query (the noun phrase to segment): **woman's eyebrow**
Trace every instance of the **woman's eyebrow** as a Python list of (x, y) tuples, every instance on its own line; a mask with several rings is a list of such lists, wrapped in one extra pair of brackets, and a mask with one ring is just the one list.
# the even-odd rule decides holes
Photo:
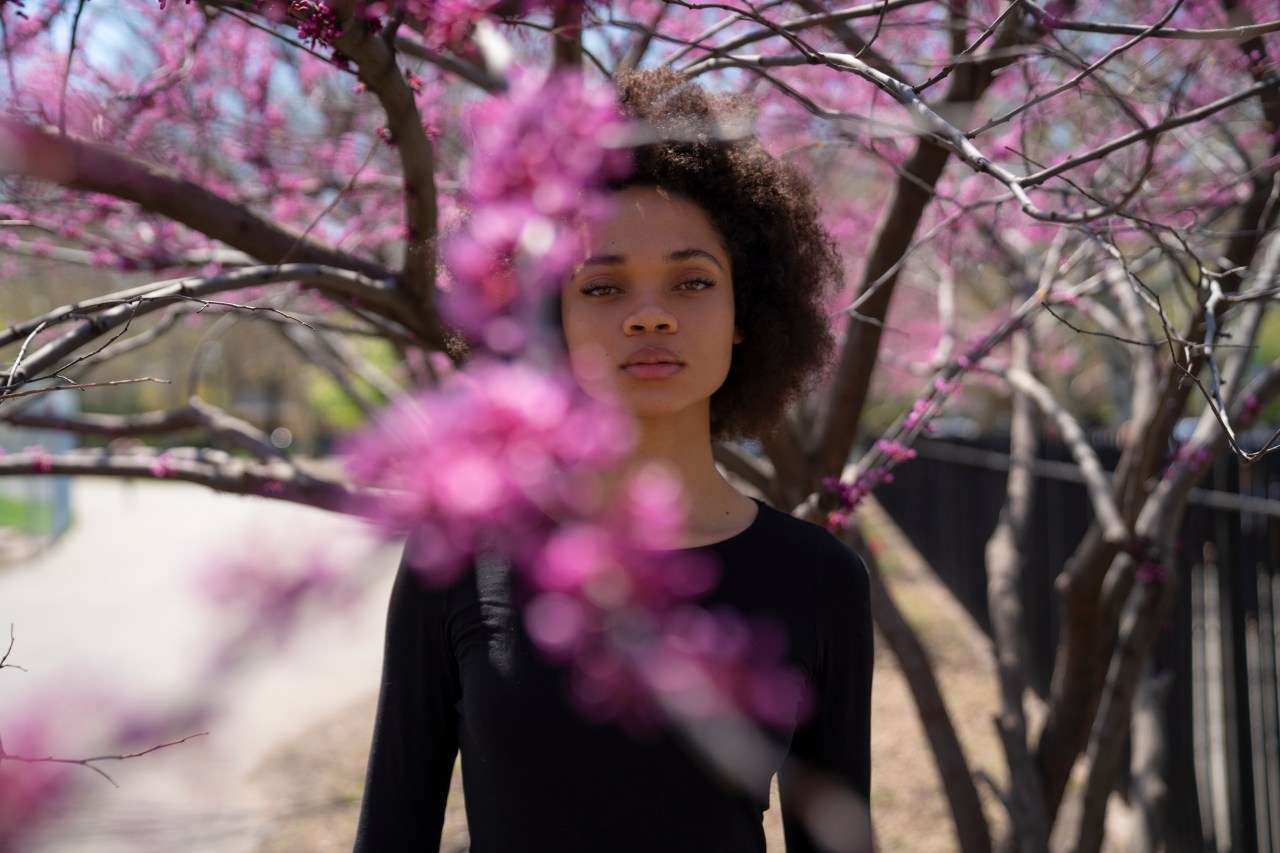
[(675, 262), (696, 259), (703, 259), (712, 262), (717, 268), (724, 269), (723, 265), (720, 262), (713, 254), (703, 249), (692, 247), (671, 252), (668, 256), (668, 260)]
[(589, 257), (583, 261), (580, 267), (597, 266), (617, 266), (625, 264), (627, 260), (626, 255), (616, 254), (597, 254)]
[[(670, 252), (667, 257), (668, 262), (678, 262), (696, 259), (708, 260), (718, 268), (724, 269), (723, 265), (711, 252), (695, 247), (689, 247)], [(597, 254), (589, 257), (582, 263), (580, 268), (595, 266), (619, 266), (627, 263), (628, 257), (621, 254)]]

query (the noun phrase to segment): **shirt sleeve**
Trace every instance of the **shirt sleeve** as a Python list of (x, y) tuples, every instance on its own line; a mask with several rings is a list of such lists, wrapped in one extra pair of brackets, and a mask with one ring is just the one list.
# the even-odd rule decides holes
[(813, 715), (796, 729), (788, 755), (778, 776), (787, 853), (854, 853), (873, 849), (869, 810), (871, 689), (873, 662), (873, 636), (867, 571), (860, 558), (841, 545), (842, 557), (819, 567), (817, 581), (817, 653), (813, 684), (815, 694)]
[(457, 671), (446, 627), (448, 590), (426, 589), (413, 570), (402, 563), (393, 587), (388, 612), (382, 681), (354, 853), (438, 850), (448, 792), (457, 751), (457, 705), (460, 694)]

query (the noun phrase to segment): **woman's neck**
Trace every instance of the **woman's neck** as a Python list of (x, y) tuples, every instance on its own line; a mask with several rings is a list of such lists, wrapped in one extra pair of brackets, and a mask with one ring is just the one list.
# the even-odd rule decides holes
[(665, 419), (640, 422), (638, 437), (628, 469), (634, 472), (651, 465), (659, 465), (679, 481), (685, 518), (684, 548), (720, 541), (742, 531), (754, 520), (757, 509), (755, 503), (729, 484), (715, 466), (708, 419)]

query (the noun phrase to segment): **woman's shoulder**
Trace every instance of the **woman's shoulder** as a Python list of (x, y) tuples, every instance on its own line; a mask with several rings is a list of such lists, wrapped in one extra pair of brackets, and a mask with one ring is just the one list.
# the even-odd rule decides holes
[(799, 584), (812, 590), (820, 596), (831, 594), (845, 600), (852, 597), (865, 599), (869, 582), (866, 567), (859, 555), (825, 528), (758, 502), (759, 508), (756, 520), (745, 532), (730, 542), (720, 556), (726, 565), (753, 565), (762, 576), (786, 578), (789, 584)]
[(759, 501), (759, 515), (754, 526), (758, 528), (759, 543), (766, 543), (795, 550), (799, 554), (806, 554), (817, 564), (829, 566), (835, 571), (854, 570), (865, 573), (865, 566), (859, 555), (826, 528), (776, 509)]
[[(870, 604), (870, 580), (865, 563), (857, 553), (827, 529), (761, 503), (756, 521), (743, 537), (738, 537), (732, 554), (723, 554), (726, 571), (770, 591), (772, 605), (783, 611), (805, 614), (804, 619), (821, 636), (842, 636), (866, 622)], [(793, 629), (803, 632), (807, 629), (794, 622), (788, 622)]]

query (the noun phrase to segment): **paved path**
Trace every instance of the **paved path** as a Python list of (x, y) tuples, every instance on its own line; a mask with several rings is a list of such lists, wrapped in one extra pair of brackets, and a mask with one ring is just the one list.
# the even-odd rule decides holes
[[(33, 709), (54, 722), (59, 752), (72, 756), (116, 752), (100, 726), (102, 707), (169, 708), (200, 691), (225, 709), (210, 725), (209, 737), (107, 768), (121, 786), (117, 790), (85, 769), (85, 799), (52, 826), (37, 853), (147, 853), (151, 851), (252, 851), (265, 831), (265, 804), (245, 780), (269, 750), (376, 689), (386, 597), (399, 549), (376, 546), (354, 521), (328, 513), (261, 499), (220, 495), (184, 484), (128, 483), (84, 479), (74, 485), (75, 526), (54, 547), (22, 563), (0, 567), (0, 630), (13, 623), (16, 640), (10, 661), (27, 669), (0, 671), (0, 735), (14, 730), (16, 717)], [(286, 648), (265, 655), (228, 684), (198, 683), (216, 638), (225, 634), (228, 616), (213, 609), (197, 581), (221, 560), (246, 555), (270, 565), (298, 559), (318, 549), (329, 563), (367, 574), (371, 581), (363, 595), (345, 612), (308, 622)]]

